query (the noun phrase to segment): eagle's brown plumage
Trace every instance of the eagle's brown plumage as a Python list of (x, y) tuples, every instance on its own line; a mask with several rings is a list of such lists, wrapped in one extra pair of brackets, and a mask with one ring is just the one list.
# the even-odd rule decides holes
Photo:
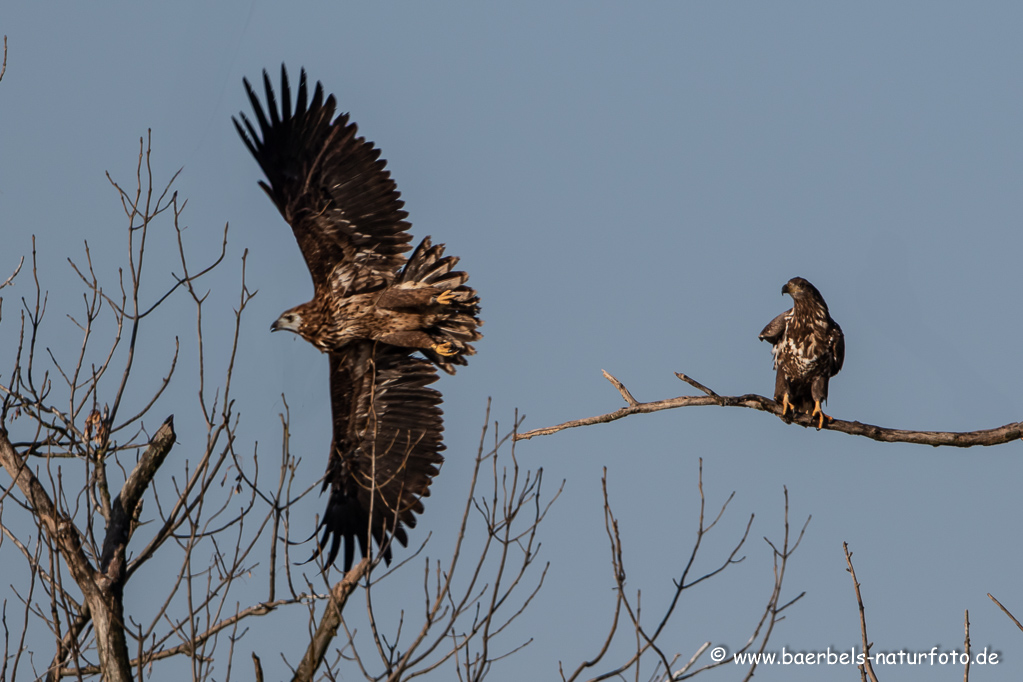
[[(267, 177), (261, 185), (292, 229), (313, 279), (314, 299), (284, 312), (271, 327), (295, 332), (329, 355), (333, 438), (324, 486), (331, 491), (315, 556), (326, 554), (327, 564), (333, 563), (344, 544), (344, 570), (351, 568), (357, 540), (364, 557), (375, 541), (389, 562), (392, 538), (406, 545), (406, 528), (413, 527), (443, 458), (441, 394), (428, 386), (437, 379), (435, 365), (450, 373), (475, 352), (470, 342), (481, 339), (478, 296), (466, 283), (468, 275), (454, 269), (458, 258), (444, 255), (444, 247), (425, 238), (406, 260), (411, 235), (397, 188), (373, 144), (358, 136), (346, 113), (335, 117), (335, 97), (325, 97), (318, 82), (310, 99), (303, 69), (294, 106), (286, 71), (282, 66), (280, 107), (266, 71), (263, 75), (267, 105), (265, 110), (247, 80), (244, 84), (255, 114), (255, 125), (242, 113), (234, 125)], [(427, 360), (410, 355), (418, 349)]]
[(825, 419), (831, 420), (823, 411), (821, 405), (828, 397), (829, 380), (841, 370), (844, 361), (845, 343), (842, 329), (830, 316), (827, 304), (817, 289), (809, 281), (797, 276), (783, 286), (782, 293), (792, 295), (794, 306), (774, 318), (760, 333), (759, 338), (770, 342), (777, 372), (774, 399), (783, 405), (783, 417), (790, 408), (819, 417), (818, 430), (822, 427)]
[(443, 256), (443, 245), (433, 246), (427, 236), (408, 262), (405, 257), (411, 237), (399, 193), (375, 146), (357, 135), (357, 127), (344, 113), (334, 118), (336, 103), (333, 94), (324, 100), (322, 85), (317, 82), (310, 102), (303, 69), (294, 108), (287, 74), (282, 66), (280, 110), (268, 75), (264, 72), (266, 112), (246, 79), (245, 86), (256, 117), (256, 126), (242, 113), (236, 128), (268, 179), (260, 183), (291, 227), (305, 259), (314, 284), (314, 299), (282, 313), (271, 329), (295, 331), (324, 352), (332, 352), (357, 339), (371, 339), (420, 351), (448, 373), (475, 352), (471, 342), (481, 338), (477, 293), (465, 284), (469, 275), (453, 270), (458, 258)]
[(316, 556), (327, 548), (326, 563), (333, 563), (344, 543), (343, 567), (346, 572), (352, 566), (356, 538), (363, 556), (367, 555), (369, 536), (382, 548), (385, 561), (391, 558), (390, 536), (407, 546), (406, 529), (416, 526), (415, 514), (423, 511), (421, 498), (429, 495), (429, 487), (443, 460), (441, 393), (427, 386), (437, 380), (436, 369), (428, 361), (410, 356), (407, 350), (370, 341), (355, 341), (330, 356), (330, 380), (334, 435), (323, 489), (330, 488), (328, 505), (321, 523), (322, 533)]

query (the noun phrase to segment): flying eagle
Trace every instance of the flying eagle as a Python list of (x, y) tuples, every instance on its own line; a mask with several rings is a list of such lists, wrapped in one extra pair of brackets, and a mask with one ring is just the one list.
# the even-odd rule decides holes
[[(444, 247), (425, 238), (407, 260), (411, 237), (402, 201), (379, 150), (358, 134), (346, 113), (335, 117), (335, 96), (325, 97), (319, 82), (309, 100), (305, 70), (301, 74), (294, 107), (287, 74), (282, 65), (280, 109), (267, 72), (262, 73), (267, 103), (266, 111), (247, 80), (243, 81), (255, 114), (256, 126), (243, 114), (233, 122), (267, 178), (261, 184), (293, 231), (314, 283), (314, 299), (284, 312), (270, 329), (293, 331), (329, 355), (333, 438), (323, 489), (330, 488), (328, 505), (321, 524), (323, 532), (314, 558), (329, 546), (327, 564), (333, 563), (344, 543), (344, 570), (350, 570), (357, 539), (363, 556), (368, 556), (370, 537), (382, 548), (383, 559), (390, 561), (391, 539), (407, 544), (406, 526), (411, 528), (443, 460), (441, 394), (428, 386), (438, 378), (434, 365), (450, 373), (476, 351), (470, 343), (481, 338), (478, 296), (466, 283), (468, 274), (453, 269), (459, 259), (444, 255)], [(427, 360), (411, 354), (419, 350)]]
[(840, 327), (830, 316), (827, 304), (817, 289), (809, 281), (796, 276), (783, 286), (782, 293), (792, 296), (794, 304), (791, 309), (778, 315), (760, 333), (759, 338), (770, 342), (777, 372), (774, 399), (782, 404), (782, 418), (790, 411), (811, 412), (812, 417), (819, 417), (818, 431), (826, 420), (833, 420), (821, 410), (821, 403), (827, 400), (829, 380), (841, 370), (844, 361), (845, 347), (844, 335)]

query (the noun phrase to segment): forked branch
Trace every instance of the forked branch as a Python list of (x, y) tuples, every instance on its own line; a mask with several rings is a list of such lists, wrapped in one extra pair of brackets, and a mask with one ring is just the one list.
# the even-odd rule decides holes
[[(610, 422), (632, 415), (690, 406), (745, 407), (781, 416), (782, 408), (776, 401), (760, 395), (722, 396), (684, 374), (676, 372), (677, 377), (701, 391), (704, 395), (679, 397), (649, 402), (637, 402), (620, 381), (605, 371), (604, 375), (620, 393), (629, 405), (613, 412), (586, 418), (573, 420), (553, 426), (531, 430), (516, 435), (515, 440), (526, 440), (536, 436), (548, 435), (570, 428)], [(1000, 445), (1023, 438), (1023, 422), (1010, 423), (996, 428), (965, 432), (919, 431), (887, 428), (859, 422), (834, 419), (824, 423), (824, 429), (864, 437), (883, 442), (901, 442), (937, 446), (967, 447)], [(805, 427), (816, 426), (816, 421), (807, 414), (797, 414), (785, 421)]]

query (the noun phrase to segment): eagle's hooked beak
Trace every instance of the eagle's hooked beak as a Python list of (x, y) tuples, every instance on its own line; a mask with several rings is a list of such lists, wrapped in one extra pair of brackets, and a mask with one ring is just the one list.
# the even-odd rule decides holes
[(788, 294), (792, 293), (788, 282), (782, 287), (781, 291), (782, 295)]
[(284, 330), (294, 332), (300, 334), (301, 318), (296, 312), (287, 311), (279, 317), (271, 326), (271, 332)]

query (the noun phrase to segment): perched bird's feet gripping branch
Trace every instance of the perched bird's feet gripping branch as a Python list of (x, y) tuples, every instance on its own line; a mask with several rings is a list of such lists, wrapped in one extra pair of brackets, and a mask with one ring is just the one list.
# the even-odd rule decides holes
[(810, 417), (819, 416), (819, 419), (817, 427), (818, 432), (822, 428), (825, 420), (829, 422), (835, 421), (831, 416), (825, 414), (821, 408), (820, 401), (815, 401), (815, 407), (813, 412)]
[(788, 393), (784, 393), (782, 400), (782, 412), (780, 416), (784, 419), (786, 416), (791, 407), (794, 415), (796, 409), (788, 399)]

